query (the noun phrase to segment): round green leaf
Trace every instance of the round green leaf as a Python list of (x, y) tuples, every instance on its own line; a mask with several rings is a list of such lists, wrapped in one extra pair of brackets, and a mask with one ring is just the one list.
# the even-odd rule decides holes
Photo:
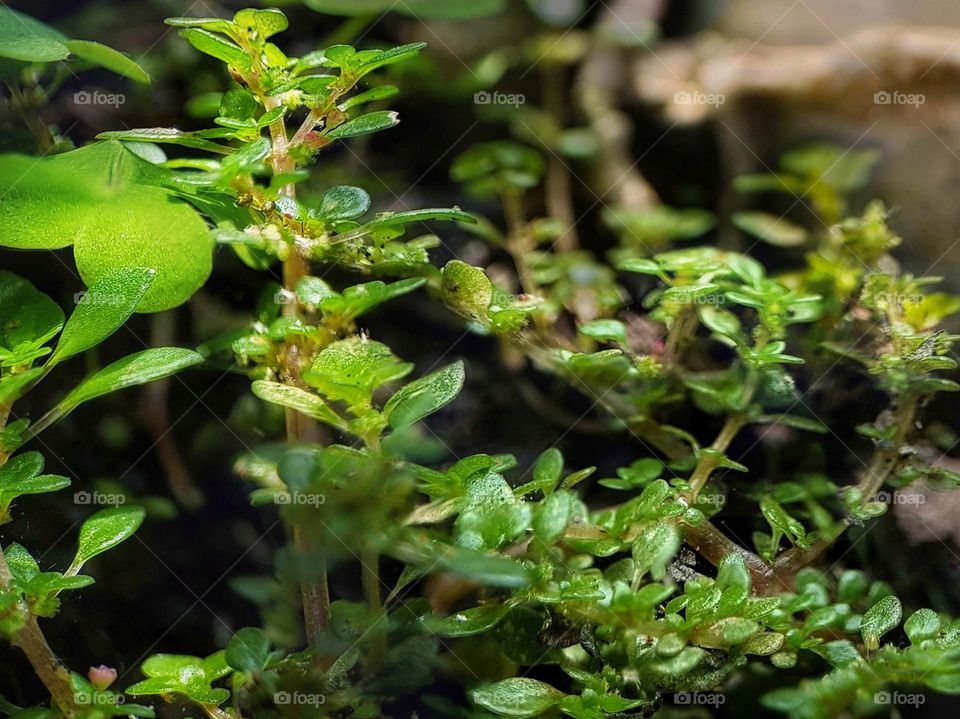
[(65, 59), (70, 54), (67, 45), (68, 39), (58, 31), (48, 25), (9, 8), (5, 5), (0, 5), (0, 57), (29, 62), (51, 62)]
[(159, 188), (140, 186), (127, 189), (121, 196), (113, 199), (101, 214), (91, 213), (75, 220), (75, 260), (81, 276), (89, 286), (102, 281), (123, 267), (146, 267), (156, 271), (156, 277), (137, 307), (138, 312), (158, 312), (183, 304), (205, 282), (211, 271), (214, 240), (205, 222), (192, 208), (176, 200), (167, 192)]
[(350, 220), (361, 216), (369, 210), (371, 203), (370, 195), (360, 188), (349, 186), (336, 186), (329, 189), (322, 198), (319, 213), (325, 220)]
[(0, 245), (17, 249), (55, 249), (68, 246), (73, 243), (76, 221), (106, 199), (107, 193), (94, 176), (61, 168), (62, 163), (23, 155), (0, 155), (0, 196), (4, 197), (0, 205)]
[(225, 653), (225, 659), (229, 666), (238, 671), (256, 672), (263, 669), (270, 656), (270, 642), (264, 631), (259, 628), (243, 628), (236, 632), (227, 645)]
[(598, 319), (586, 323), (580, 326), (577, 330), (584, 335), (599, 340), (617, 342), (625, 345), (627, 340), (626, 333), (626, 328), (623, 322), (613, 319)]
[(911, 615), (906, 621), (904, 625), (904, 629), (912, 644), (917, 644), (926, 639), (929, 639), (937, 635), (940, 630), (941, 624), (941, 620), (937, 613), (930, 609), (926, 608), (922, 608)]

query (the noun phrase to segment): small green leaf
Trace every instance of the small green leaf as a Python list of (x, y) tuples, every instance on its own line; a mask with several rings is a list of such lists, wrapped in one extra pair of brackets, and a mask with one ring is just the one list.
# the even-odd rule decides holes
[(899, 599), (891, 594), (880, 600), (864, 613), (860, 626), (860, 631), (866, 647), (871, 650), (876, 650), (879, 646), (879, 641), (882, 636), (898, 625), (902, 617), (902, 606)]
[(765, 272), (763, 266), (753, 258), (743, 254), (735, 253), (730, 252), (725, 255), (724, 259), (731, 270), (750, 286), (755, 287), (759, 286), (765, 276)]
[(543, 501), (535, 503), (531, 528), (537, 540), (545, 546), (549, 546), (560, 538), (573, 516), (575, 503), (574, 495), (566, 491), (551, 493)]
[(441, 291), (444, 302), (457, 312), (482, 323), (487, 322), (487, 310), (493, 298), (493, 285), (484, 272), (480, 269), (458, 260), (452, 260), (443, 268), (441, 282)]
[(231, 669), (225, 658), (225, 652), (220, 651), (204, 659), (192, 656), (164, 654), (153, 655), (143, 662), (141, 670), (149, 678), (127, 688), (125, 692), (133, 696), (146, 695), (180, 693), (201, 704), (221, 704), (229, 698), (230, 693), (227, 689), (211, 687), (211, 683), (229, 674)]
[(531, 483), (524, 488), (527, 493), (538, 490), (548, 494), (555, 489), (561, 478), (564, 466), (564, 460), (561, 452), (556, 447), (551, 447), (540, 454), (535, 463), (532, 472), (533, 479)]
[(334, 128), (326, 133), (327, 137), (334, 139), (341, 139), (373, 133), (393, 127), (399, 123), (398, 113), (394, 111), (376, 111), (361, 116), (348, 121)]
[(149, 84), (151, 79), (148, 73), (133, 60), (119, 51), (97, 42), (78, 40), (71, 40), (66, 43), (71, 53), (79, 58), (127, 78), (143, 84)]
[(922, 608), (911, 615), (906, 621), (904, 625), (904, 629), (912, 644), (916, 645), (925, 640), (933, 638), (939, 633), (941, 626), (941, 621), (939, 615), (931, 609), (926, 608)]
[(0, 245), (23, 249), (53, 249), (75, 244), (74, 255), (79, 273), (88, 286), (124, 267), (145, 267), (157, 270), (157, 276), (137, 310), (152, 313), (182, 304), (208, 278), (212, 265), (213, 236), (204, 220), (191, 207), (160, 186), (168, 179), (168, 173), (132, 153), (119, 142), (101, 142), (46, 158), (0, 155), (0, 192), (5, 200), (0, 205)]
[(783, 218), (762, 212), (735, 212), (732, 218), (733, 222), (738, 228), (762, 241), (775, 246), (784, 247), (795, 247), (803, 245), (807, 238), (807, 230)]
[(45, 343), (59, 332), (64, 322), (63, 311), (50, 297), (39, 291), (28, 281), (7, 271), (0, 270), (0, 346), (10, 351), (16, 356), (16, 348), (27, 343)]
[(578, 331), (584, 335), (599, 340), (616, 342), (622, 344), (627, 344), (626, 329), (624, 323), (618, 320), (610, 319), (601, 319), (592, 321), (579, 326)]
[(100, 510), (85, 521), (80, 529), (77, 553), (71, 565), (71, 573), (75, 573), (90, 559), (116, 546), (133, 535), (142, 523), (146, 513), (142, 507), (126, 505)]
[(399, 89), (395, 86), (389, 85), (382, 85), (370, 89), (366, 91), (350, 97), (339, 105), (339, 109), (344, 112), (356, 106), (394, 97), (399, 93)]
[(164, 19), (164, 23), (172, 27), (193, 28), (199, 28), (214, 32), (219, 32), (228, 34), (236, 30), (235, 26), (231, 21), (219, 18), (172, 17)]
[(233, 23), (238, 26), (257, 33), (260, 38), (266, 39), (288, 28), (289, 23), (283, 12), (275, 8), (265, 9), (243, 9), (234, 14)]
[(32, 434), (38, 434), (43, 428), (67, 415), (82, 403), (119, 390), (164, 378), (203, 361), (203, 357), (192, 350), (170, 347), (148, 349), (128, 356), (110, 364), (86, 379), (66, 396), (57, 406), (37, 422), (32, 429)]
[(361, 216), (370, 209), (371, 201), (369, 194), (360, 188), (349, 186), (337, 186), (329, 189), (322, 198), (319, 213), (322, 218), (329, 221), (351, 220)]
[(192, 27), (180, 31), (180, 35), (185, 39), (196, 49), (220, 60), (241, 70), (249, 70), (251, 61), (250, 57), (241, 47), (229, 40), (206, 30)]
[(386, 345), (368, 339), (362, 336), (355, 336), (329, 345), (318, 354), (312, 366), (303, 373), (304, 379), (328, 398), (335, 401), (342, 400), (352, 406), (369, 407), (373, 392), (386, 383), (400, 379), (414, 369), (412, 364), (401, 362)]
[(461, 361), (457, 361), (435, 372), (407, 384), (390, 397), (383, 409), (384, 415), (388, 417), (390, 426), (395, 429), (407, 427), (437, 411), (457, 397), (463, 386), (465, 379), (464, 365)]
[(104, 140), (115, 140), (129, 142), (148, 142), (166, 144), (172, 144), (222, 154), (230, 154), (234, 149), (199, 136), (195, 133), (182, 131), (175, 128), (139, 128), (129, 130), (104, 132), (97, 135), (97, 139)]
[(48, 366), (52, 366), (99, 344), (114, 333), (135, 311), (154, 279), (157, 271), (146, 268), (123, 268), (102, 279), (83, 293), (77, 295), (78, 305), (66, 323), (55, 351), (48, 362)]
[(745, 562), (741, 554), (731, 553), (725, 556), (721, 561), (718, 567), (716, 582), (717, 588), (724, 589), (731, 587), (736, 587), (748, 593), (751, 587), (751, 576), (745, 565)]
[(252, 390), (255, 395), (266, 401), (296, 410), (310, 417), (343, 430), (348, 430), (347, 422), (337, 414), (330, 406), (319, 397), (303, 389), (293, 386), (265, 380), (258, 380), (253, 383)]
[(439, 636), (454, 638), (472, 636), (486, 632), (493, 628), (509, 612), (510, 604), (489, 604), (476, 607), (452, 614), (439, 622), (433, 629)]
[(244, 628), (237, 631), (229, 641), (226, 648), (224, 658), (228, 665), (237, 671), (256, 672), (263, 670), (270, 656), (270, 642), (264, 630), (257, 628)]
[(736, 341), (741, 335), (741, 324), (739, 319), (734, 313), (724, 309), (709, 305), (705, 305), (698, 308), (698, 314), (701, 321), (708, 329), (721, 336), (729, 338)]
[(784, 635), (776, 632), (765, 632), (756, 635), (747, 640), (745, 644), (741, 647), (741, 651), (745, 654), (751, 654), (761, 656), (768, 656), (780, 650), (784, 643)]
[(562, 692), (543, 682), (529, 678), (517, 677), (504, 680), (470, 691), (471, 699), (479, 706), (500, 715), (518, 717), (531, 717), (542, 713), (558, 704), (566, 695)]
[(841, 667), (862, 661), (862, 657), (856, 647), (848, 640), (838, 640), (825, 643), (818, 651), (833, 667)]
[(822, 434), (826, 433), (830, 430), (822, 423), (815, 419), (794, 415), (765, 415), (760, 417), (757, 421), (761, 423), (779, 424), (801, 430)]
[(659, 276), (663, 275), (663, 270), (658, 263), (653, 260), (645, 258), (630, 258), (622, 261), (617, 264), (617, 268), (623, 271)]
[(676, 525), (669, 520), (648, 523), (641, 529), (632, 545), (632, 554), (636, 567), (636, 571), (641, 575), (649, 571), (653, 579), (662, 579), (665, 575), (667, 566), (679, 550), (680, 546), (680, 535)]
[(48, 493), (70, 486), (70, 480), (65, 477), (56, 475), (40, 475), (44, 465), (43, 456), (38, 452), (23, 452), (13, 457), (0, 467), (0, 522), (9, 521), (9, 507), (11, 502), (21, 495)]

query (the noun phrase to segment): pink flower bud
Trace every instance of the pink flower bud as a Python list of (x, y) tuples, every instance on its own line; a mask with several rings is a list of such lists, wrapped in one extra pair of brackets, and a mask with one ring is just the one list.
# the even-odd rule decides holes
[(107, 689), (117, 678), (117, 670), (113, 668), (103, 665), (96, 667), (90, 667), (87, 676), (89, 680), (97, 690), (102, 691)]

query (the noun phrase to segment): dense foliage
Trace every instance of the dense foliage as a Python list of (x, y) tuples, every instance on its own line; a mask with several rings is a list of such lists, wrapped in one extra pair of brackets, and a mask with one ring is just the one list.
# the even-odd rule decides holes
[[(806, 198), (820, 222), (812, 231), (760, 212), (737, 213), (735, 225), (773, 251), (783, 266), (765, 266), (751, 254), (692, 243), (714, 227), (711, 213), (662, 205), (609, 208), (603, 219), (616, 239), (604, 258), (579, 247), (563, 218), (531, 216), (551, 160), (583, 151), (584, 129), (553, 128), (538, 147), (508, 137), (472, 146), (451, 162), (450, 175), (470, 196), (501, 203), (506, 227), (455, 207), (370, 214), (371, 197), (361, 188), (338, 184), (318, 192), (310, 182), (326, 147), (394, 127), (399, 115), (381, 106), (399, 91), (380, 75), (419, 56), (423, 42), (370, 50), (339, 43), (290, 58), (281, 47), (288, 19), (276, 9), (243, 9), (231, 19), (178, 17), (167, 20), (193, 48), (225, 64), (223, 97), (209, 130), (150, 128), (105, 131), (98, 142), (77, 149), (33, 115), (58, 81), (59, 62), (71, 56), (146, 83), (148, 75), (119, 51), (64, 35), (11, 9), (0, 8), (0, 69), (43, 156), (0, 155), (0, 246), (41, 252), (70, 246), (86, 289), (70, 315), (23, 277), (0, 270), (0, 522), (22, 521), (34, 494), (65, 490), (68, 478), (44, 474), (44, 431), (86, 401), (190, 369), (229, 367), (250, 377), (252, 395), (285, 410), (285, 432), (235, 463), (255, 505), (276, 505), (291, 541), (276, 555), (275, 576), (245, 585), (245, 595), (260, 606), (264, 626), (238, 629), (222, 650), (205, 657), (154, 653), (140, 665), (144, 679), (118, 689), (107, 666), (83, 674), (59, 664), (40, 628), (69, 592), (93, 584), (85, 563), (133, 536), (146, 514), (133, 504), (97, 510), (80, 526), (75, 559), (62, 573), (40, 565), (29, 548), (5, 538), (0, 556), (0, 633), (23, 652), (50, 694), (25, 709), (0, 699), (0, 709), (18, 719), (159, 715), (175, 694), (216, 719), (269, 716), (574, 717), (650, 716), (665, 704), (708, 703), (734, 677), (764, 684), (763, 706), (797, 718), (883, 711), (881, 692), (912, 687), (960, 693), (960, 621), (919, 606), (905, 612), (893, 589), (839, 555), (836, 563), (821, 561), (852, 529), (887, 520), (884, 497), (919, 480), (946, 490), (960, 479), (917, 448), (926, 403), (959, 387), (943, 373), (956, 367), (943, 320), (960, 309), (958, 298), (929, 290), (933, 280), (904, 273), (890, 254), (900, 243), (880, 202), (848, 217), (849, 195), (866, 185), (876, 154), (814, 145), (787, 153), (777, 174), (740, 177), (737, 190)], [(523, 361), (562, 381), (603, 413), (605, 433), (621, 432), (636, 458), (607, 478), (567, 463), (558, 448), (549, 448), (528, 468), (508, 454), (477, 453), (439, 466), (423, 460), (416, 446), (445, 423), (425, 421), (455, 401), (465, 382), (464, 363), (438, 358), (435, 366), (416, 368), (363, 329), (366, 315), (413, 294), (462, 318), (464, 329), (500, 344), (505, 362)], [(228, 329), (197, 348), (150, 347), (96, 369), (33, 422), (17, 412), (18, 402), (116, 332), (135, 313), (152, 313), (186, 304), (210, 275), (216, 245), (264, 275), (261, 299), (245, 326)], [(886, 399), (875, 420), (857, 429), (874, 447), (853, 475), (785, 467), (775, 476), (760, 476), (728, 452), (747, 427), (776, 428), (786, 443), (814, 447), (827, 428), (805, 391), (838, 365), (856, 369)], [(423, 223), (440, 231), (472, 232), (513, 262), (512, 274), (490, 272), (454, 258), (438, 269), (429, 255), (441, 242)], [(431, 18), (493, 12), (496, 1), (453, 12), (453, 4), (407, 1), (407, 12)], [(748, 543), (720, 530), (728, 498), (750, 519)], [(357, 592), (331, 597), (327, 573), (354, 566)], [(337, 12), (344, 4), (311, 0), (313, 10)], [(901, 624), (907, 641), (888, 641)], [(703, 426), (719, 429), (704, 443)]]

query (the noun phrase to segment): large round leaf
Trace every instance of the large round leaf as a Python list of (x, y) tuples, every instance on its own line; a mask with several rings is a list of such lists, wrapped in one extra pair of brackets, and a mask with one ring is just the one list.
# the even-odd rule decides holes
[(140, 312), (156, 312), (182, 304), (206, 279), (211, 269), (213, 238), (205, 222), (195, 210), (162, 187), (168, 172), (132, 154), (119, 142), (103, 142), (45, 159), (16, 155), (0, 155), (0, 245), (22, 249), (53, 249), (75, 244), (75, 258), (82, 278), (89, 285), (109, 276), (122, 268), (137, 267), (156, 270), (156, 278), (136, 309)]
[(111, 200), (100, 212), (88, 213), (82, 220), (78, 217), (74, 251), (76, 264), (84, 282), (90, 285), (111, 276), (120, 267), (146, 267), (156, 270), (156, 276), (137, 308), (138, 312), (155, 312), (165, 310), (181, 304), (200, 288), (211, 272), (214, 240), (204, 220), (191, 208), (162, 189), (137, 185)]
[(0, 155), (0, 196), (4, 197), (0, 205), (0, 245), (20, 249), (58, 249), (72, 244), (74, 237), (74, 225), (77, 217), (105, 200), (107, 189), (97, 184), (96, 179), (88, 174), (64, 171), (50, 160), (22, 155)]
[(0, 57), (29, 62), (47, 62), (61, 60), (68, 57), (69, 51), (66, 45), (67, 38), (53, 28), (28, 16), (0, 4)]

